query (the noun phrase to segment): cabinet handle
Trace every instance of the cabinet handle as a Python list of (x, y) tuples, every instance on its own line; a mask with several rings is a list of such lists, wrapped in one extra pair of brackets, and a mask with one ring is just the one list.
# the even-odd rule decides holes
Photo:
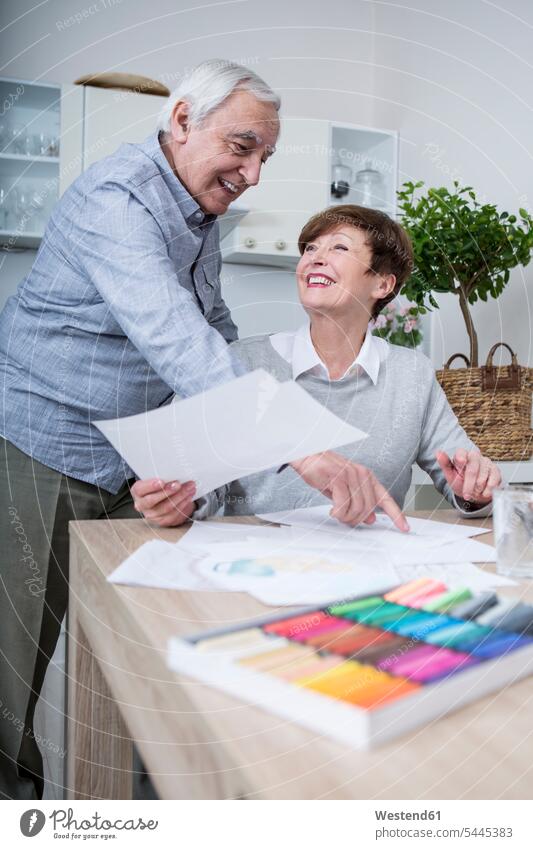
[(287, 245), (287, 244), (284, 240), (280, 239), (275, 242), (275, 245), (276, 249), (281, 251), (286, 249)]
[(245, 247), (250, 248), (255, 248), (256, 246), (256, 240), (252, 237), (246, 237), (244, 241), (244, 243)]

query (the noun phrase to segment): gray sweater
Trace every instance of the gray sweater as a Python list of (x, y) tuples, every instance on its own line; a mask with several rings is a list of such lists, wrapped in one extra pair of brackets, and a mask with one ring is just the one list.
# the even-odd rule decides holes
[[(451, 457), (457, 448), (474, 449), (474, 445), (460, 425), (435, 377), (431, 362), (419, 351), (391, 345), (389, 355), (380, 365), (378, 380), (376, 386), (364, 372), (331, 382), (307, 372), (299, 376), (296, 382), (325, 407), (341, 418), (368, 434), (365, 440), (335, 449), (340, 454), (370, 469), (401, 507), (411, 482), (411, 466), (415, 462), (430, 475), (436, 487), (455, 508), (460, 509), (435, 457), (435, 450), (445, 450)], [(225, 516), (246, 515), (328, 503), (328, 498), (308, 485), (289, 467), (280, 473), (273, 469), (242, 478), (202, 499), (194, 518), (201, 518), (214, 513), (223, 505)], [(280, 381), (292, 380), (291, 365), (274, 350), (267, 336), (256, 336), (233, 342), (232, 347), (249, 369), (263, 368)]]

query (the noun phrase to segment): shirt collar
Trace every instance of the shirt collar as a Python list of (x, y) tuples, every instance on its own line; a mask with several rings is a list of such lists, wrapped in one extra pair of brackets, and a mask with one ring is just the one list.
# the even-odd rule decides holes
[[(272, 346), (291, 366), (294, 381), (302, 374), (309, 372), (332, 381), (311, 340), (310, 326), (307, 322), (294, 332), (286, 332), (275, 334), (270, 337), (270, 342)], [(375, 386), (378, 380), (380, 365), (388, 354), (388, 345), (385, 340), (373, 335), (371, 327), (368, 327), (360, 352), (342, 377), (336, 380), (341, 380), (364, 371)]]
[(157, 165), (168, 188), (179, 206), (185, 220), (191, 225), (197, 227), (215, 220), (216, 216), (204, 213), (199, 205), (172, 170), (163, 152), (159, 139), (160, 130), (148, 136), (141, 146), (144, 151)]

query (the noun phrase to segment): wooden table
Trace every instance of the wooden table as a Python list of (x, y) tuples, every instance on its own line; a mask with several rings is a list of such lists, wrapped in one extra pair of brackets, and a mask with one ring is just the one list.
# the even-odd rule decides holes
[[(166, 591), (108, 584), (106, 576), (143, 542), (155, 538), (177, 542), (183, 530), (150, 528), (143, 520), (78, 521), (70, 524), (71, 544), (68, 671), (67, 786), (70, 798), (130, 798), (133, 738), (161, 798), (360, 799), (530, 799), (533, 794), (533, 688), (530, 677), (368, 753), (349, 749), (257, 708), (248, 706), (203, 684), (182, 680), (166, 667), (167, 638), (243, 621), (270, 611), (246, 594)], [(525, 582), (500, 592), (533, 602), (533, 582)], [(438, 520), (458, 521), (454, 511), (439, 511)], [(491, 544), (491, 534), (477, 538)]]

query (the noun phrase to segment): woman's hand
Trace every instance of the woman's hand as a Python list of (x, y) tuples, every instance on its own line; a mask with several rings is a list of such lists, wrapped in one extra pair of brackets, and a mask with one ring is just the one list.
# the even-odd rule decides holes
[(466, 501), (482, 505), (488, 504), (492, 499), (492, 491), (501, 484), (502, 479), (499, 469), (489, 458), (484, 456), (478, 451), (468, 451), (464, 449), (458, 449), (452, 459), (443, 451), (436, 451), (436, 457), (448, 483), (456, 496)]
[(372, 524), (376, 518), (375, 511), (378, 506), (389, 516), (398, 529), (405, 532), (409, 531), (409, 526), (401, 509), (383, 486), (368, 468), (350, 461), (335, 452), (328, 451), (320, 454), (310, 456), (290, 464), (306, 483), (320, 491), (333, 501), (333, 507), (329, 514), (341, 522), (354, 526), (361, 523)]
[(180, 525), (188, 521), (195, 509), (195, 502), (192, 500), (197, 487), (192, 481), (182, 484), (176, 481), (165, 483), (159, 479), (140, 480), (134, 484), (131, 490), (133, 496), (135, 509), (151, 522), (162, 527), (171, 527)]

